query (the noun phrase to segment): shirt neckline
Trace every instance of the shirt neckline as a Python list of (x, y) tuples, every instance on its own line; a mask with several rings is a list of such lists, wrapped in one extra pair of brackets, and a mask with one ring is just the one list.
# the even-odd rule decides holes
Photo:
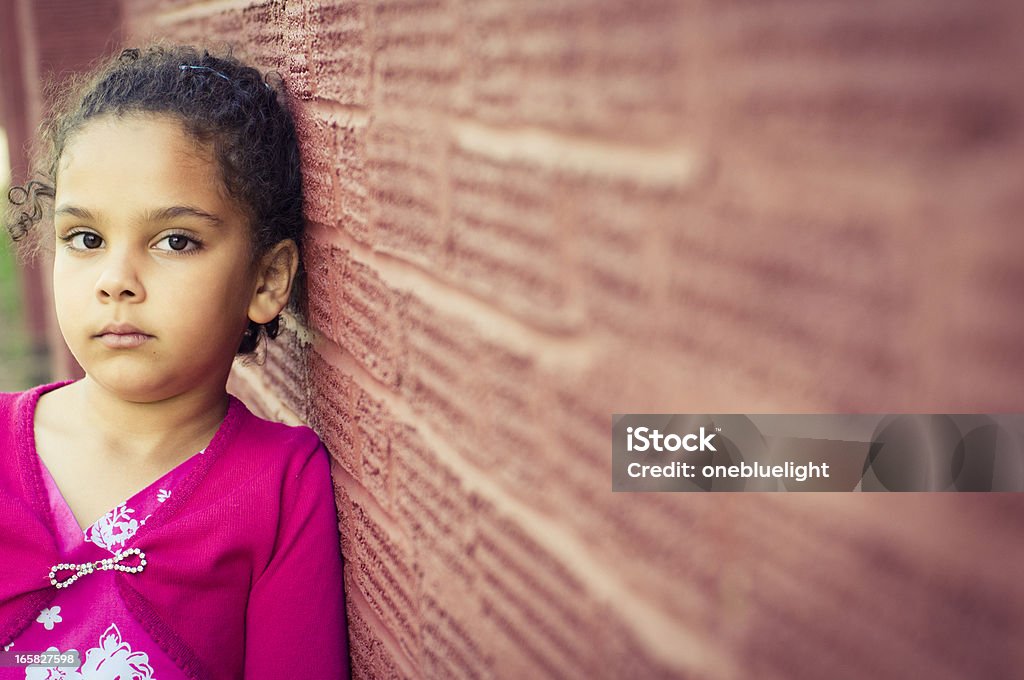
[(44, 487), (47, 491), (47, 498), (54, 497), (84, 536), (109, 514), (123, 505), (138, 505), (133, 502), (152, 489), (155, 485), (163, 483), (170, 477), (179, 472), (184, 468), (197, 462), (196, 456), (203, 454), (204, 450), (197, 452), (142, 488), (133, 493), (127, 498), (116, 503), (87, 527), (82, 527), (49, 469), (39, 455), (35, 448), (33, 454), (43, 476)]
[[(21, 412), (17, 414), (21, 429), (18, 445), (20, 467), (25, 487), (29, 492), (30, 500), (47, 521), (52, 535), (57, 536), (57, 523), (48, 499), (42, 469), (44, 464), (36, 449), (34, 422), (36, 407), (41, 395), (77, 381), (74, 379), (67, 379), (31, 388), (26, 391), (27, 398), (21, 401)], [(177, 491), (153, 512), (153, 521), (141, 526), (124, 547), (128, 547), (158, 521), (165, 521), (191, 494), (237, 429), (239, 419), (247, 407), (236, 397), (228, 392), (229, 403), (226, 414), (213, 437), (199, 460), (179, 483)], [(58, 495), (70, 513), (70, 508), (58, 488)], [(191, 460), (197, 453), (168, 472), (172, 472)], [(81, 528), (76, 517), (75, 522)]]

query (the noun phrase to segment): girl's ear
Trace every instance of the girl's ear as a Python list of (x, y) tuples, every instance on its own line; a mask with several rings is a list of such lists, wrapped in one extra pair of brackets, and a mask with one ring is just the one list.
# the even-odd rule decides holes
[(270, 322), (282, 311), (288, 302), (298, 265), (299, 256), (297, 246), (293, 240), (285, 239), (278, 243), (260, 258), (256, 271), (255, 287), (248, 311), (248, 318), (256, 323), (262, 324)]

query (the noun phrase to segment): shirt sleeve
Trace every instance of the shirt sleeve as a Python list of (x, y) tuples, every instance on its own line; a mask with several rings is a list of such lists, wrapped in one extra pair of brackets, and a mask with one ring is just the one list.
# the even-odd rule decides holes
[(293, 466), (283, 488), (277, 540), (268, 566), (252, 585), (246, 615), (245, 680), (275, 680), (295, 676), (301, 669), (310, 676), (331, 680), (350, 677), (339, 528), (328, 453), (318, 439), (315, 450), (301, 465)]

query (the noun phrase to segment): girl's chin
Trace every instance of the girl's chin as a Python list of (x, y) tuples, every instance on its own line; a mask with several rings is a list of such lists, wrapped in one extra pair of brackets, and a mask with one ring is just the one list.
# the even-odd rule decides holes
[(166, 376), (151, 375), (141, 370), (125, 370), (111, 371), (108, 366), (92, 370), (86, 369), (87, 377), (108, 394), (123, 401), (138, 403), (149, 403), (161, 401), (175, 395), (178, 387)]

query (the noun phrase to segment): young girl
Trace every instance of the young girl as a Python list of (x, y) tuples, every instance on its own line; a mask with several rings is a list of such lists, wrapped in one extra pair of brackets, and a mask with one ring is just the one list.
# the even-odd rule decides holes
[(262, 421), (224, 389), (235, 356), (253, 354), (262, 335), (276, 336), (281, 311), (297, 299), (296, 280), (301, 281), (302, 179), (294, 127), (281, 90), (229, 55), (219, 58), (189, 47), (129, 49), (102, 66), (56, 109), (47, 126), (49, 151), (40, 172), (45, 179), (11, 191), (17, 216), (10, 227), (15, 240), (54, 243), (53, 290), (59, 326), (86, 377), (0, 396), (0, 640), (3, 651), (0, 678), (228, 679), (340, 678), (348, 676), (340, 543), (328, 454), (312, 429)]

